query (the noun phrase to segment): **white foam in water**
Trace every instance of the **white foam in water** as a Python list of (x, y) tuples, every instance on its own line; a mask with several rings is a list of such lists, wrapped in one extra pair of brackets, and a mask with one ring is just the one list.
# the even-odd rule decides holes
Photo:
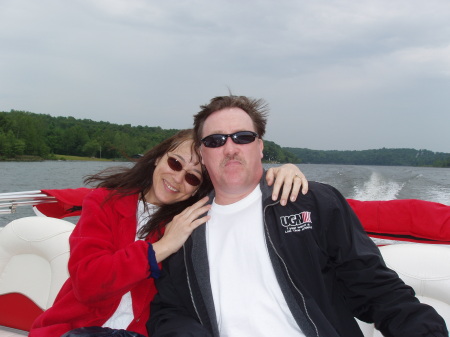
[(427, 196), (427, 200), (441, 203), (446, 205), (450, 205), (450, 189), (446, 188), (442, 186), (433, 186), (426, 191)]
[(363, 186), (354, 186), (354, 190), (355, 192), (352, 198), (364, 201), (371, 200), (392, 200), (397, 198), (397, 195), (404, 185), (394, 181), (386, 181), (380, 173), (376, 172), (372, 172), (369, 181), (364, 182)]

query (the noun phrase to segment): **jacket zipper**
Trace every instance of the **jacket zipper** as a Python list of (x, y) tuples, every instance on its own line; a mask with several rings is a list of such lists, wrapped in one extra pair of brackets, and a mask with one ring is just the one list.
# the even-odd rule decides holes
[(202, 325), (203, 325), (203, 323), (198, 311), (197, 306), (196, 306), (191, 285), (189, 278), (189, 271), (186, 259), (186, 249), (184, 243), (183, 245), (183, 256), (186, 272), (187, 282), (189, 289), (191, 300), (196, 313), (197, 317)]
[(268, 207), (273, 206), (279, 203), (279, 201), (274, 202), (274, 203), (264, 206), (264, 215), (263, 219), (265, 228), (267, 235), (268, 240), (272, 248), (279, 259), (281, 261), (284, 268), (288, 277), (289, 281), (297, 292), (301, 296), (306, 315), (309, 320), (313, 326), (315, 330), (316, 334), (317, 337), (319, 337), (319, 334), (316, 326), (312, 319), (309, 315), (304, 296), (302, 293), (293, 282), (286, 264), (282, 257), (281, 256), (278, 252), (273, 242), (267, 225), (266, 218), (265, 214)]

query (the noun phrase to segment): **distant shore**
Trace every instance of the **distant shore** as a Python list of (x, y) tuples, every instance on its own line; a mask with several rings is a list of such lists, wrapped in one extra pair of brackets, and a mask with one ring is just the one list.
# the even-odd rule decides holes
[(91, 157), (72, 156), (68, 155), (54, 155), (49, 158), (44, 158), (37, 156), (26, 155), (22, 156), (16, 156), (15, 158), (1, 159), (0, 157), (0, 162), (28, 162), (51, 161), (105, 161), (103, 162), (110, 161), (122, 161), (124, 160), (114, 159), (97, 158)]

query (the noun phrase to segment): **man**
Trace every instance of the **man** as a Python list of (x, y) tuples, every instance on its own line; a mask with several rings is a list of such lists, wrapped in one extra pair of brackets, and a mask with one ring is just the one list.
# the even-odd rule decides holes
[(151, 336), (294, 336), (352, 337), (363, 336), (353, 316), (372, 323), (386, 336), (449, 336), (444, 322), (432, 307), (420, 303), (414, 296), (413, 290), (399, 279), (396, 273), (386, 267), (378, 249), (368, 237), (346, 201), (338, 191), (325, 184), (309, 183), (309, 192), (283, 208), (271, 199), (271, 190), (265, 182), (262, 160), (267, 111), (265, 102), (244, 97), (226, 96), (213, 98), (195, 117), (194, 128), (204, 163), (215, 189), (209, 222), (195, 230), (182, 249), (165, 262), (162, 276), (157, 282), (159, 294), (152, 305), (148, 328)]

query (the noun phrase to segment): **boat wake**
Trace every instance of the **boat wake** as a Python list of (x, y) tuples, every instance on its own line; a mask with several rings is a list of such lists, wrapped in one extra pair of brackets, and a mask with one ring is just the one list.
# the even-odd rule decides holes
[(364, 201), (371, 200), (392, 200), (397, 199), (399, 193), (402, 189), (405, 183), (401, 183), (388, 179), (384, 176), (378, 172), (372, 172), (370, 178), (361, 185), (356, 185), (353, 187), (354, 191), (351, 198), (360, 200)]

